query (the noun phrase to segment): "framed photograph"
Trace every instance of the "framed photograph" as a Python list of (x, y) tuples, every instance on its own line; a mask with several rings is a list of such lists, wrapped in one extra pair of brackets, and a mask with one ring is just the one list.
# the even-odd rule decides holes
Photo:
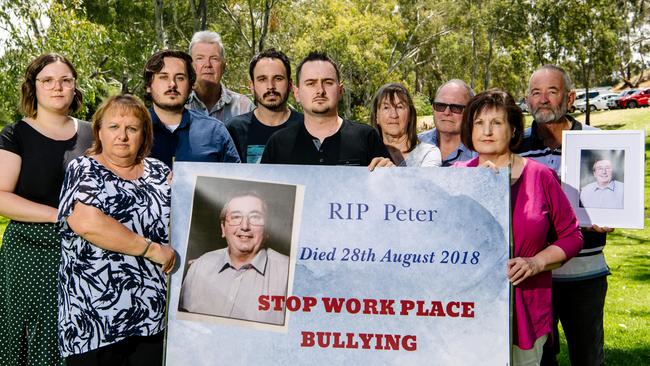
[(587, 227), (595, 225), (613, 228), (627, 228), (642, 229), (644, 225), (644, 153), (644, 131), (628, 131), (585, 130), (581, 131), (563, 131), (562, 177), (563, 188), (576, 214), (581, 226)]
[(177, 316), (181, 319), (240, 325), (257, 328), (285, 327), (287, 323), (286, 308), (282, 307), (273, 311), (260, 312), (258, 308), (258, 298), (262, 296), (290, 296), (296, 253), (296, 241), (300, 219), (303, 191), (302, 186), (203, 176), (197, 176), (194, 188), (187, 249), (183, 265), (183, 281)]

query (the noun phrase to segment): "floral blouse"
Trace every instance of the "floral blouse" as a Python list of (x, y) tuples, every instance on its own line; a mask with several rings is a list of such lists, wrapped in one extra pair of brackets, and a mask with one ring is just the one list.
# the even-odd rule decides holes
[(92, 158), (83, 156), (74, 160), (68, 165), (61, 193), (57, 225), (62, 239), (62, 258), (58, 276), (59, 311), (58, 318), (59, 347), (63, 356), (84, 353), (119, 341), (131, 336), (145, 336), (157, 334), (164, 329), (166, 298), (166, 278), (160, 267), (147, 259), (102, 249), (87, 241), (70, 229), (66, 220), (71, 213), (76, 202), (95, 207), (136, 233), (159, 243), (167, 243), (169, 239), (168, 227), (170, 214), (170, 187), (167, 180), (170, 170), (164, 163), (152, 158), (145, 158), (143, 176), (134, 180), (124, 180)]

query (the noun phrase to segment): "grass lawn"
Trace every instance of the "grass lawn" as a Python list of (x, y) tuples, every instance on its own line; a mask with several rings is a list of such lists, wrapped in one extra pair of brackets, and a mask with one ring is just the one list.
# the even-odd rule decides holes
[[(605, 308), (605, 356), (607, 365), (650, 365), (650, 137), (650, 108), (631, 109), (595, 112), (590, 115), (591, 125), (604, 129), (645, 130), (646, 137), (645, 200), (645, 230), (616, 230), (608, 236), (608, 242), (604, 252), (612, 273), (608, 280), (609, 284)], [(563, 338), (562, 364), (569, 365), (564, 339)], [(584, 114), (577, 114), (576, 119), (584, 121)]]
[[(609, 277), (609, 285), (605, 308), (605, 355), (607, 365), (635, 366), (640, 365), (650, 365), (650, 138), (646, 137), (645, 202), (645, 230), (617, 230), (608, 236), (608, 243), (605, 250), (606, 257), (612, 273)], [(591, 124), (602, 129), (641, 129), (646, 131), (646, 136), (650, 135), (650, 107), (641, 109), (604, 111), (591, 113)], [(569, 365), (565, 342), (562, 338), (561, 365)], [(8, 221), (0, 216), (0, 239)], [(584, 121), (584, 114), (577, 114), (578, 120)]]

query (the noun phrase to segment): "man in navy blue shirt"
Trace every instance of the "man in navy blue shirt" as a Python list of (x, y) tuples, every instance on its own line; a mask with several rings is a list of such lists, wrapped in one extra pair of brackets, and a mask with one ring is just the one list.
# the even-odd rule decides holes
[(253, 111), (231, 118), (224, 122), (237, 146), (240, 157), (244, 163), (259, 163), (266, 144), (272, 134), (286, 127), (299, 123), (303, 123), (303, 114), (288, 107), (287, 102), (292, 85), (290, 63), (288, 57), (280, 51), (271, 48), (258, 54), (251, 60), (249, 68), (250, 84), (251, 91), (253, 92), (257, 108)]
[(144, 74), (146, 92), (145, 99), (153, 103), (150, 112), (153, 120), (154, 142), (151, 152), (151, 156), (164, 162), (171, 167), (174, 161), (216, 162), (241, 162), (236, 148), (227, 130), (221, 121), (195, 111), (186, 109), (185, 104), (196, 78), (195, 72), (191, 65), (192, 60), (189, 55), (181, 51), (166, 50), (158, 52), (151, 56), (145, 65)]

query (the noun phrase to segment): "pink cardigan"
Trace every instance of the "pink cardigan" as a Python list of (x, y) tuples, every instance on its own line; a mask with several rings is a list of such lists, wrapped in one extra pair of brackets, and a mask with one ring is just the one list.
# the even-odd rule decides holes
[[(526, 159), (526, 163), (520, 177), (511, 189), (512, 226), (514, 241), (514, 257), (532, 257), (551, 244), (560, 247), (566, 254), (567, 260), (575, 256), (582, 248), (583, 240), (575, 214), (560, 186), (559, 179), (553, 170), (531, 159)], [(525, 350), (532, 348), (536, 339), (551, 332), (553, 319), (551, 289), (552, 282), (551, 271), (546, 271), (529, 278), (514, 288), (514, 344)], [(456, 163), (455, 167), (478, 167), (478, 157), (468, 161)]]

